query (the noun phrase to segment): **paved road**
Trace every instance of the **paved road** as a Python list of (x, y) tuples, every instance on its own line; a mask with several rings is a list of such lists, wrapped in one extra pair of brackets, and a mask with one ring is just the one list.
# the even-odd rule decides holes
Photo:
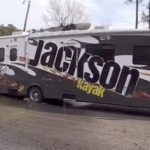
[(130, 115), (118, 114), (107, 112), (84, 109), (84, 106), (80, 107), (67, 107), (65, 108), (61, 106), (48, 105), (42, 104), (44, 105), (35, 104), (24, 101), (18, 100), (12, 100), (1, 97), (0, 100), (0, 150), (149, 150), (150, 144), (150, 119), (147, 117), (143, 117)]

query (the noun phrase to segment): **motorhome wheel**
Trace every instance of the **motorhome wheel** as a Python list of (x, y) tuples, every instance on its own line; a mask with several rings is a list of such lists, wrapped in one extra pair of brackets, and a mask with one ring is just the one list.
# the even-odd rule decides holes
[(39, 88), (35, 86), (33, 88), (32, 86), (29, 90), (28, 95), (31, 100), (38, 103), (43, 101), (43, 94), (40, 88)]

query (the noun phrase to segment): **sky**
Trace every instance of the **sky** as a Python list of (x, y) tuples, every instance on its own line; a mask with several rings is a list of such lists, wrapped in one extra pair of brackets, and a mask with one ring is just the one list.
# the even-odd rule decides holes
[[(90, 17), (90, 22), (95, 25), (108, 25), (116, 29), (120, 29), (133, 28), (135, 27), (135, 4), (126, 4), (125, 5), (124, 0), (86, 0), (82, 2), (87, 8), (88, 13), (89, 11)], [(5, 24), (3, 25), (12, 24), (21, 29), (23, 29), (23, 26), (27, 7), (27, 3), (23, 4), (23, 0), (0, 0), (1, 5), (0, 6), (0, 24)], [(47, 27), (45, 23), (42, 18), (42, 15), (46, 8), (45, 5), (47, 0), (31, 0), (31, 6), (28, 19), (27, 28), (28, 30), (32, 29), (36, 29), (43, 28)], [(139, 16), (140, 16), (142, 11), (146, 9), (146, 5), (148, 0), (144, 0), (144, 1), (140, 6)], [(145, 28), (148, 26), (147, 25), (140, 23), (138, 28)]]

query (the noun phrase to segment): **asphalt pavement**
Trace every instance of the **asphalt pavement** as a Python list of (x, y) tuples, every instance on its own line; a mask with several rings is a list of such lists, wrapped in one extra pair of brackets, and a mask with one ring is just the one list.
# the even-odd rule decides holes
[(139, 116), (113, 112), (108, 112), (96, 109), (90, 109), (90, 105), (83, 103), (79, 104), (77, 102), (75, 106), (71, 105), (42, 104), (36, 104), (31, 102), (3, 97), (0, 97), (0, 150), (149, 150), (150, 144), (150, 117)]

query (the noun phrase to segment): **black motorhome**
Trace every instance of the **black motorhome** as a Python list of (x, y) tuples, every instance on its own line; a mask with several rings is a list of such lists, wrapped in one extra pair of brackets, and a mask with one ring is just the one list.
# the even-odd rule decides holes
[(150, 108), (150, 41), (150, 30), (74, 30), (70, 29), (65, 31), (60, 28), (60, 31), (55, 31), (53, 32), (50, 30), (23, 35), (15, 35), (3, 37), (0, 38), (0, 93), (8, 93), (25, 96), (28, 95), (30, 99), (36, 102), (41, 102), (45, 98), (55, 98), (62, 99), (67, 98), (82, 102), (86, 102), (106, 104), (112, 104), (124, 106), (129, 106), (146, 108)]

